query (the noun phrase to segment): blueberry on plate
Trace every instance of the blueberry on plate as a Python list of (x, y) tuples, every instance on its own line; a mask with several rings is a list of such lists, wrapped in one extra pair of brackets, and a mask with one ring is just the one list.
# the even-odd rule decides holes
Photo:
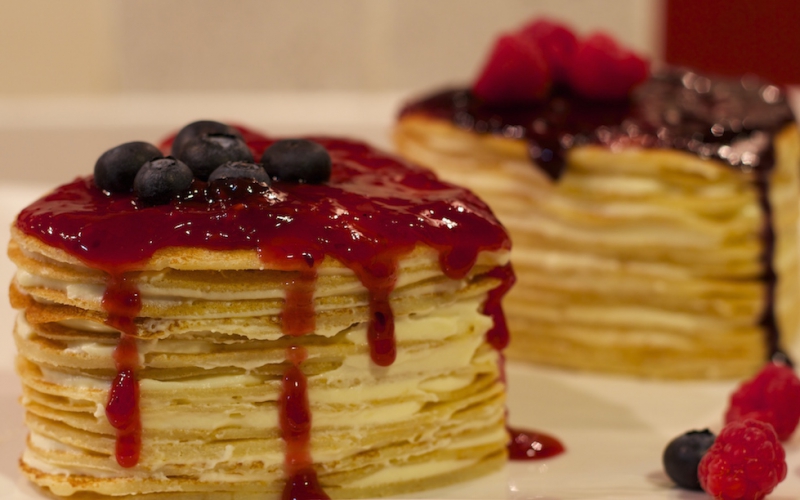
[(172, 156), (177, 158), (185, 145), (191, 140), (204, 135), (223, 134), (236, 136), (241, 138), (240, 132), (235, 128), (220, 122), (208, 120), (200, 120), (189, 124), (182, 128), (175, 137), (172, 144), (171, 152)]
[(700, 461), (715, 440), (715, 435), (707, 429), (700, 431), (690, 431), (672, 440), (665, 449), (662, 458), (665, 471), (670, 478), (679, 486), (687, 489), (702, 490), (698, 477), (698, 468)]
[(141, 167), (149, 161), (163, 157), (161, 151), (155, 146), (146, 142), (136, 141), (122, 144), (108, 150), (99, 157), (94, 168), (94, 182), (96, 186), (103, 190), (115, 193), (130, 192), (133, 188), (134, 180)]
[(253, 156), (251, 150), (240, 136), (228, 134), (210, 134), (196, 137), (187, 142), (180, 153), (176, 158), (186, 164), (198, 179), (205, 181), (216, 168), (227, 162), (253, 162)]
[(329, 181), (331, 173), (331, 159), (326, 149), (321, 145), (315, 142), (303, 139), (288, 139), (277, 141), (267, 148), (262, 155), (261, 161), (266, 171), (273, 179), (288, 182), (316, 184)]
[(228, 179), (251, 179), (256, 182), (264, 184), (268, 186), (271, 184), (271, 179), (262, 166), (254, 163), (239, 161), (225, 163), (216, 168), (209, 176), (208, 181), (210, 183), (217, 180)]
[(151, 161), (142, 166), (134, 180), (134, 191), (141, 200), (148, 204), (155, 205), (168, 203), (175, 195), (188, 189), (193, 181), (192, 171), (183, 163), (171, 157), (167, 157)]

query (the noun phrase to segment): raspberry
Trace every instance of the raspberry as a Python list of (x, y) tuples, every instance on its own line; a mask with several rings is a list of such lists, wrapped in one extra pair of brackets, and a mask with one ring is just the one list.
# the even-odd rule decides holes
[(714, 443), (700, 462), (698, 470), (698, 478), (703, 489), (717, 500), (759, 500), (772, 491), (778, 483), (786, 477), (787, 467), (785, 460), (785, 453), (771, 425), (755, 420), (744, 420), (726, 425), (717, 437)]
[(787, 440), (794, 431), (800, 421), (800, 381), (792, 368), (782, 364), (774, 363), (769, 363), (752, 379), (743, 383), (731, 397), (730, 406), (726, 413), (725, 418), (726, 423), (748, 419), (755, 419), (771, 424), (781, 441)]
[(572, 64), (569, 70), (568, 81), (571, 88), (579, 94), (590, 99), (605, 100), (624, 99), (630, 92), (634, 86), (644, 81), (648, 75), (648, 63), (642, 58), (618, 45), (614, 39), (602, 33), (595, 33), (580, 43), (572, 60)]
[(551, 82), (551, 77), (546, 59), (537, 45), (516, 35), (507, 34), (502, 36), (496, 41), (489, 58), (473, 87), (474, 94), (488, 102), (499, 104), (504, 104), (535, 101), (540, 99), (548, 92)]
[(563, 25), (547, 20), (542, 19), (527, 24), (520, 30), (519, 35), (522, 39), (527, 39), (538, 46), (546, 59), (555, 82), (560, 83), (566, 83), (568, 72), (578, 45), (577, 37), (570, 29)]

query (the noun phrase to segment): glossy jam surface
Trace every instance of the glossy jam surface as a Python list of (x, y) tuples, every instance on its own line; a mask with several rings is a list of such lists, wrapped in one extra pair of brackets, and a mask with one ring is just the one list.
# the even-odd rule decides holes
[(314, 269), (297, 273), (296, 278), (287, 285), (285, 304), (281, 313), (281, 323), (282, 331), (286, 334), (296, 336), (312, 333), (316, 326), (316, 319), (313, 299), (317, 275)]
[(139, 386), (137, 376), (139, 357), (135, 336), (137, 332), (134, 319), (141, 310), (141, 298), (137, 287), (125, 277), (110, 275), (101, 304), (107, 315), (106, 324), (120, 331), (120, 339), (114, 351), (113, 356), (117, 373), (110, 388), (105, 410), (108, 421), (117, 431), (115, 455), (119, 465), (127, 468), (134, 467), (139, 461), (141, 442), (141, 423), (139, 405)]
[(464, 89), (445, 90), (409, 104), (401, 111), (401, 116), (418, 113), (446, 120), (465, 130), (525, 140), (532, 161), (556, 181), (565, 170), (567, 153), (573, 147), (591, 144), (619, 147), (668, 148), (689, 152), (704, 158), (715, 159), (749, 174), (758, 192), (765, 221), (762, 237), (763, 280), (767, 285), (766, 307), (760, 322), (765, 332), (767, 357), (789, 361), (783, 350), (774, 311), (774, 299), (776, 276), (773, 264), (775, 238), (771, 206), (768, 199), (770, 172), (774, 166), (773, 140), (776, 133), (795, 119), (782, 91), (776, 87), (745, 78), (738, 80), (708, 78), (689, 71), (667, 70), (654, 76), (635, 90), (628, 101), (593, 101), (574, 95), (566, 88), (556, 88), (549, 97), (537, 103), (501, 107), (484, 103)]
[(508, 344), (510, 340), (509, 333), (504, 313), (502, 309), (502, 298), (510, 289), (514, 284), (516, 280), (511, 264), (504, 266), (495, 268), (486, 274), (500, 280), (501, 284), (497, 287), (489, 291), (487, 299), (484, 303), (483, 310), (484, 314), (493, 318), (493, 325), (486, 335), (487, 342), (497, 350), (502, 351)]
[(279, 400), (279, 425), (286, 448), (284, 468), (287, 479), (282, 496), (282, 500), (325, 500), (329, 499), (319, 484), (316, 473), (312, 466), (313, 462), (310, 450), (311, 424), (312, 418), (308, 399), (307, 380), (300, 366), (308, 355), (302, 346), (291, 346), (285, 355), (290, 365), (284, 370), (282, 389)]

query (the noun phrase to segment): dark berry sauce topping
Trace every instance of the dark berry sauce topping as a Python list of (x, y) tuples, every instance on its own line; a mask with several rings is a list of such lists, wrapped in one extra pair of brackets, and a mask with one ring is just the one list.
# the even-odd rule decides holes
[(774, 312), (775, 274), (773, 259), (775, 241), (771, 206), (768, 199), (769, 175), (774, 166), (773, 140), (776, 133), (795, 119), (782, 91), (776, 87), (745, 78), (741, 80), (713, 79), (689, 71), (669, 70), (657, 74), (634, 90), (630, 99), (613, 101), (582, 98), (565, 86), (556, 86), (545, 99), (506, 106), (488, 103), (474, 96), (469, 90), (457, 89), (443, 91), (409, 104), (401, 111), (401, 115), (422, 114), (446, 120), (465, 130), (527, 141), (529, 154), (533, 162), (554, 180), (560, 179), (566, 165), (566, 154), (573, 147), (592, 144), (614, 147), (669, 148), (693, 153), (702, 158), (715, 159), (751, 175), (766, 219), (763, 234), (763, 279), (767, 286), (767, 305), (760, 323), (765, 328), (767, 353), (770, 358), (788, 359), (782, 348)]
[(564, 86), (556, 87), (545, 100), (507, 106), (493, 105), (474, 97), (468, 90), (458, 89), (447, 90), (407, 105), (401, 114), (422, 113), (451, 121), (461, 128), (479, 133), (488, 133), (529, 141), (531, 159), (553, 178), (558, 180), (565, 167), (565, 155), (572, 147), (589, 144), (616, 145), (631, 145), (648, 148), (672, 148), (694, 153), (705, 158), (715, 158), (742, 170), (769, 170), (772, 166), (772, 135), (794, 119), (783, 93), (776, 87), (746, 80), (736, 81), (709, 78), (687, 71), (665, 71), (654, 76), (636, 89), (629, 100), (607, 101), (582, 98)]

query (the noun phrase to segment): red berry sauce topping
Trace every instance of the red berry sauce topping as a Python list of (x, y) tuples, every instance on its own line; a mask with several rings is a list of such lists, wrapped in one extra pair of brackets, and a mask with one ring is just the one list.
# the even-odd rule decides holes
[(307, 358), (305, 347), (293, 346), (288, 349), (287, 357), (291, 365), (284, 371), (282, 392), (279, 401), (279, 424), (283, 439), (286, 444), (285, 461), (285, 468), (287, 479), (282, 496), (282, 500), (328, 500), (329, 498), (322, 489), (318, 482), (316, 473), (312, 466), (310, 448), (311, 412), (309, 407), (306, 378), (299, 365)]
[(106, 324), (120, 331), (120, 340), (113, 354), (117, 374), (110, 388), (106, 409), (106, 415), (109, 422), (117, 431), (116, 448), (117, 462), (123, 467), (133, 467), (138, 463), (141, 445), (141, 425), (139, 407), (139, 387), (136, 373), (139, 363), (138, 349), (135, 341), (136, 327), (133, 320), (138, 314), (141, 308), (141, 300), (137, 287), (123, 276), (114, 274), (108, 282), (101, 304), (108, 314)]
[[(297, 273), (287, 292), (281, 320), (286, 335), (305, 335), (315, 329), (313, 295), (317, 267), (327, 255), (352, 269), (369, 292), (371, 314), (368, 332), (372, 361), (381, 366), (389, 365), (395, 360), (394, 321), (389, 299), (397, 278), (398, 261), (421, 243), (438, 251), (441, 269), (450, 279), (463, 279), (474, 265), (480, 252), (510, 249), (510, 239), (484, 203), (467, 190), (438, 180), (431, 172), (386, 155), (362, 143), (328, 138), (315, 138), (330, 156), (330, 173), (307, 182), (285, 182), (276, 177), (272, 184), (239, 178), (204, 181), (195, 178), (189, 188), (178, 189), (159, 178), (152, 182), (161, 195), (169, 196), (156, 204), (139, 196), (126, 184), (114, 193), (99, 188), (91, 178), (82, 178), (60, 187), (23, 210), (16, 222), (17, 229), (73, 256), (91, 267), (109, 273), (103, 304), (110, 324), (122, 332), (115, 356), (117, 375), (111, 388), (106, 411), (109, 422), (117, 429), (117, 462), (128, 468), (138, 463), (141, 440), (138, 400), (136, 333), (134, 321), (142, 305), (137, 289), (126, 279), (159, 250), (172, 247), (197, 247), (210, 250), (254, 249), (268, 267)], [(304, 376), (300, 367), (306, 353), (290, 348), (281, 401), (280, 425), (287, 445), (286, 465), (287, 481), (284, 498), (327, 498), (316, 480), (309, 449), (311, 421)], [(495, 318), (495, 326), (488, 338), (499, 349), (508, 341), (499, 301), (514, 279), (510, 267), (494, 272), (504, 283), (488, 297), (483, 309)], [(257, 159), (274, 141), (247, 129), (236, 130)], [(118, 175), (113, 166), (102, 165), (112, 175)], [(167, 140), (160, 149), (168, 151), (172, 141)], [(316, 163), (325, 163), (316, 150)], [(128, 183), (131, 172), (124, 171)]]

